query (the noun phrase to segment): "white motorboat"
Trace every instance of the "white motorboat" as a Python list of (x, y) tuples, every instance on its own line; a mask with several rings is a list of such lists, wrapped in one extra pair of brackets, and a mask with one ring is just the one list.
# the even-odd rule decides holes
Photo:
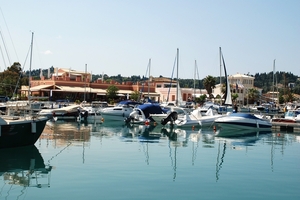
[(140, 105), (133, 110), (127, 118), (125, 118), (125, 122), (128, 123), (140, 124), (148, 122), (157, 122), (151, 117), (154, 116), (155, 116), (156, 120), (158, 120), (167, 116), (167, 112), (160, 107), (160, 105), (156, 104), (147, 103)]
[(102, 109), (108, 107), (108, 106), (107, 102), (101, 101), (92, 101), (91, 104), (85, 104), (87, 103), (82, 104), (82, 109), (77, 119), (77, 121), (79, 121), (91, 123), (101, 123), (103, 120), (103, 118), (100, 112), (101, 110)]
[(77, 119), (81, 111), (82, 107), (79, 105), (70, 105), (65, 107), (54, 109), (43, 109), (37, 113), (41, 116), (47, 116), (50, 120), (51, 118), (60, 119)]
[(140, 103), (133, 101), (128, 100), (126, 101), (122, 101), (114, 107), (109, 107), (101, 109), (100, 112), (104, 120), (124, 121), (125, 118), (129, 117), (130, 114), (137, 105), (140, 105)]
[(294, 110), (289, 110), (286, 112), (285, 113), (283, 118), (273, 117), (272, 119), (272, 123), (300, 123), (300, 110), (298, 109)]
[(232, 133), (230, 135), (234, 136), (238, 132), (234, 130), (245, 130), (249, 129), (253, 131), (262, 130), (271, 130), (272, 124), (270, 120), (271, 119), (268, 119), (260, 118), (252, 114), (246, 113), (231, 113), (223, 117), (216, 119), (215, 122), (217, 129), (227, 130), (231, 130), (228, 132)]
[(186, 113), (183, 118), (179, 118), (173, 123), (177, 126), (183, 127), (188, 126), (209, 126), (213, 124), (216, 119), (223, 117), (223, 115), (217, 113), (213, 108), (209, 108), (205, 114), (206, 115), (202, 115), (201, 111), (197, 109), (194, 110), (190, 113)]

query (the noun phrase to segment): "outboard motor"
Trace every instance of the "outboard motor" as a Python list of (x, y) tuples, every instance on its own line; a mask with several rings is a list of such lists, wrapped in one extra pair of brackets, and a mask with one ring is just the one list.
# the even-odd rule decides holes
[(85, 111), (81, 113), (81, 117), (85, 118), (83, 119), (86, 120), (87, 120), (88, 115), (88, 111)]
[(178, 113), (175, 111), (173, 111), (169, 113), (165, 119), (164, 117), (161, 121), (161, 124), (164, 125), (165, 125), (169, 122), (171, 122), (171, 124), (175, 123), (173, 122), (178, 119)]
[(129, 116), (128, 117), (124, 119), (125, 123), (130, 123), (131, 121), (135, 121), (133, 120), (138, 117), (139, 113), (136, 109), (135, 111), (131, 112)]

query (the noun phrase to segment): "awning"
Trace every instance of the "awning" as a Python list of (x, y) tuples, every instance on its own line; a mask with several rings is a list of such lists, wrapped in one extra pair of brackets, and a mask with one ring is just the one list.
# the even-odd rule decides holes
[(63, 86), (57, 86), (58, 89), (54, 89), (53, 91), (57, 91), (68, 92), (82, 92), (82, 93), (86, 92), (87, 93), (91, 92), (92, 89), (89, 87), (79, 87)]
[[(35, 86), (30, 88), (30, 91), (36, 92), (37, 91), (49, 91), (54, 88), (52, 87), (55, 85), (38, 85), (40, 86)], [(24, 86), (22, 90), (25, 91), (23, 90), (28, 90), (28, 86)]]
[(149, 92), (150, 93), (146, 92), (141, 93), (143, 94), (143, 95), (148, 97), (148, 93), (150, 97), (151, 96), (155, 96), (159, 97), (161, 95), (157, 93), (153, 93)]
[(118, 93), (121, 94), (130, 94), (134, 91), (130, 90), (118, 90)]
[(106, 93), (107, 93), (105, 89), (98, 89), (92, 88), (90, 92), (93, 93), (97, 93), (97, 95), (106, 95)]

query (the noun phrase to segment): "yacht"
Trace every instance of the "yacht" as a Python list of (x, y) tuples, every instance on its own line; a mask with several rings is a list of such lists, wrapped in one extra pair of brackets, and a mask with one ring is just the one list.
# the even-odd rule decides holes
[(126, 101), (122, 101), (117, 104), (116, 106), (112, 107), (107, 107), (100, 110), (100, 112), (103, 118), (103, 120), (107, 121), (108, 120), (120, 121), (124, 121), (125, 118), (129, 117), (130, 114), (137, 105), (140, 105), (140, 103), (135, 101), (127, 100)]

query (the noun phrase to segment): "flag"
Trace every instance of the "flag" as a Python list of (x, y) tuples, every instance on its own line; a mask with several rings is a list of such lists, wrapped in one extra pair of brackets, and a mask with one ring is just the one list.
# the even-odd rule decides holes
[(240, 83), (239, 79), (237, 83), (237, 84), (239, 88), (243, 89), (244, 87), (245, 86), (241, 83)]

